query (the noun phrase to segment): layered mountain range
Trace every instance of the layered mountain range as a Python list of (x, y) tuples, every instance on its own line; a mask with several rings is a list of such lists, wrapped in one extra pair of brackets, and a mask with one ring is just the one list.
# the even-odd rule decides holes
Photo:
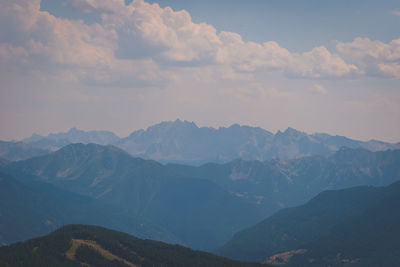
[(60, 133), (53, 133), (46, 136), (42, 136), (35, 134), (28, 138), (24, 139), (21, 141), (43, 149), (53, 151), (72, 143), (85, 143), (83, 144), (94, 143), (104, 145), (112, 144), (118, 141), (120, 138), (113, 133), (108, 131), (85, 131), (79, 130), (75, 128), (71, 128), (68, 132)]
[(39, 181), (51, 184), (61, 189), (115, 205), (135, 215), (146, 218), (155, 224), (160, 226), (179, 238), (180, 243), (195, 248), (206, 250), (211, 250), (227, 241), (237, 230), (250, 225), (263, 218), (263, 212), (259, 206), (251, 204), (223, 189), (214, 182), (173, 172), (161, 164), (154, 161), (135, 158), (118, 148), (110, 146), (73, 144), (47, 155), (9, 164), (3, 167), (3, 171), (10, 174), (24, 182), (33, 181)]
[[(164, 122), (136, 132), (125, 138), (120, 138), (110, 132), (70, 130), (66, 133), (52, 134), (44, 137), (35, 135), (21, 142), (0, 142), (0, 243), (3, 245), (46, 234), (66, 224), (91, 224), (121, 231), (143, 238), (156, 240), (220, 254), (235, 259), (291, 266), (392, 266), (400, 262), (397, 251), (400, 235), (398, 214), (400, 169), (400, 145), (374, 141), (365, 142), (324, 134), (307, 134), (291, 129), (273, 134), (260, 128), (236, 125), (226, 128), (197, 127), (194, 123), (178, 121)], [(93, 239), (75, 241), (71, 238), (68, 247), (79, 251), (79, 261), (65, 259), (65, 251), (59, 258), (45, 257), (49, 262), (62, 262), (74, 265), (98, 263), (107, 266), (138, 265), (128, 261), (112, 249), (103, 247)], [(39, 254), (25, 254), (20, 249), (23, 245), (14, 247), (3, 255), (24, 254), (23, 259), (36, 260)], [(79, 231), (96, 231), (100, 234), (109, 230), (91, 229), (79, 226)], [(228, 260), (216, 257), (211, 260), (221, 263), (230, 265)], [(147, 254), (141, 257), (158, 262)], [(44, 249), (50, 239), (44, 238)], [(40, 250), (40, 246), (35, 246), (33, 252)], [(112, 258), (104, 257), (112, 253)]]
[[(250, 226), (269, 216), (281, 208), (299, 205), (304, 203), (322, 191), (360, 185), (387, 185), (399, 179), (400, 175), (400, 150), (392, 150), (381, 152), (373, 152), (363, 149), (342, 148), (330, 157), (315, 156), (289, 160), (249, 161), (237, 160), (224, 164), (211, 163), (196, 167), (185, 165), (172, 164), (164, 165), (157, 162), (133, 157), (119, 148), (111, 146), (72, 144), (50, 154), (21, 161), (7, 163), (0, 169), (24, 183), (38, 182), (49, 184), (61, 190), (106, 203), (112, 206), (117, 206), (120, 214), (128, 213), (135, 217), (143, 218), (161, 229), (165, 229), (169, 236), (176, 237), (177, 242), (193, 248), (211, 251), (222, 245), (232, 237), (237, 231)], [(6, 208), (14, 202), (5, 201)]]
[[(163, 122), (149, 127), (145, 130), (138, 130), (133, 132), (128, 137), (120, 138), (111, 132), (103, 131), (83, 131), (73, 128), (64, 133), (52, 134), (45, 136), (34, 135), (21, 141), (37, 148), (48, 151), (53, 151), (72, 143), (94, 143), (104, 145), (113, 145), (121, 148), (134, 156), (156, 160), (163, 163), (170, 162), (198, 165), (209, 162), (224, 163), (239, 158), (247, 160), (266, 160), (275, 158), (284, 159), (290, 159), (313, 155), (321, 155), (326, 156), (330, 155), (342, 147), (357, 148), (363, 148), (374, 151), (400, 148), (400, 143), (394, 144), (373, 140), (365, 142), (351, 139), (341, 136), (333, 136), (326, 134), (308, 134), (289, 128), (283, 132), (279, 131), (275, 134), (258, 127), (242, 126), (235, 124), (227, 128), (221, 127), (217, 129), (209, 127), (198, 127), (195, 123), (186, 121), (177, 120), (175, 121)], [(0, 157), (15, 160), (1, 155), (8, 153), (3, 152), (0, 145)]]
[(174, 164), (165, 165), (174, 172), (210, 180), (216, 183), (226, 190), (247, 201), (261, 206), (265, 212), (266, 217), (281, 208), (295, 206), (304, 203), (324, 190), (341, 189), (354, 186), (363, 185), (385, 186), (400, 179), (400, 150), (393, 150), (373, 152), (363, 149), (342, 148), (329, 157), (313, 156), (289, 160), (250, 161), (238, 160), (223, 164), (210, 163), (197, 167)]

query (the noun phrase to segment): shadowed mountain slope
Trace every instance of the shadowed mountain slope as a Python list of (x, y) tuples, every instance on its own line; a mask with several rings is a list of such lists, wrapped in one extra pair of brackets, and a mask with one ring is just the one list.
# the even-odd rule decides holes
[(236, 259), (258, 261), (266, 261), (272, 264), (295, 266), (393, 266), (400, 262), (400, 256), (397, 250), (400, 244), (400, 217), (398, 211), (400, 207), (400, 181), (386, 187), (357, 187), (336, 191), (327, 191), (323, 192), (303, 206), (292, 208), (284, 209), (256, 225), (237, 233), (232, 240), (219, 249), (219, 254)]
[(22, 182), (4, 174), (0, 174), (0, 245), (8, 244), (45, 234), (65, 224), (78, 223), (84, 223), (98, 225), (120, 230), (141, 237), (154, 239), (174, 243), (179, 242), (179, 240), (167, 231), (156, 225), (118, 206), (110, 204), (62, 190), (49, 184), (35, 181), (28, 181)]

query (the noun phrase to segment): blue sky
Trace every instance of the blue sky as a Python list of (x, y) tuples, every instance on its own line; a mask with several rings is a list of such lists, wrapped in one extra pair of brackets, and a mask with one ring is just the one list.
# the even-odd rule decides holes
[[(307, 51), (318, 45), (332, 46), (333, 42), (337, 40), (344, 41), (352, 41), (356, 35), (387, 42), (400, 37), (399, 16), (393, 16), (393, 11), (400, 10), (399, 1), (389, 0), (378, 1), (374, 0), (339, 0), (335, 1), (303, 0), (250, 0), (244, 1), (240, 0), (198, 1), (176, 0), (152, 0), (147, 2), (156, 3), (164, 7), (169, 6), (176, 10), (187, 10), (192, 17), (193, 21), (197, 23), (204, 22), (211, 24), (219, 31), (230, 31), (239, 33), (244, 40), (257, 42), (276, 41), (292, 51), (299, 52)], [(63, 0), (42, 0), (42, 9), (47, 10), (59, 16), (71, 18), (77, 17), (85, 19), (89, 22), (97, 20), (89, 14), (82, 15), (72, 8), (68, 7)]]
[(271, 131), (283, 130), (292, 127), (309, 133), (320, 132), (343, 135), (363, 140), (376, 139), (394, 142), (400, 142), (400, 34), (400, 3), (396, 1), (323, 1), (247, 0), (194, 1), (172, 0), (148, 1), (136, 0), (127, 3), (123, 0), (94, 1), (86, 0), (5, 0), (0, 5), (0, 121), (2, 125), (0, 139), (20, 139), (34, 132), (41, 134), (62, 131), (75, 127), (86, 130), (99, 129), (111, 130), (124, 137), (134, 130), (165, 120), (183, 119), (196, 122), (200, 126), (228, 126), (234, 123), (259, 126)]
[(400, 9), (399, 1), (388, 0), (378, 1), (368, 0), (364, 1), (354, 0), (323, 1), (317, 0), (297, 0), (293, 1), (281, 0), (251, 0), (245, 1), (237, 0), (201, 1), (167, 0), (155, 1), (151, 3), (158, 3), (162, 6), (170, 6), (177, 10), (184, 9), (189, 11), (195, 22), (206, 22), (215, 26), (218, 30), (233, 31), (241, 34), (245, 40), (261, 42), (274, 40), (292, 51), (301, 52), (307, 51), (318, 45), (330, 46), (332, 41), (338, 40), (343, 41), (352, 41), (356, 35), (387, 42), (400, 36), (399, 18), (392, 14), (393, 10)]

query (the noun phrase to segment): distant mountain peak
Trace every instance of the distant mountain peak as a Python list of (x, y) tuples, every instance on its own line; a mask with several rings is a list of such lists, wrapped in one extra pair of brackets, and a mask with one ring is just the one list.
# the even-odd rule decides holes
[(68, 133), (72, 133), (83, 132), (82, 130), (79, 130), (75, 127), (73, 127), (69, 129)]
[(146, 131), (156, 131), (161, 129), (166, 130), (172, 130), (191, 129), (197, 129), (199, 128), (194, 122), (190, 122), (186, 120), (183, 120), (177, 119), (174, 121), (164, 121), (154, 125), (148, 127)]
[(44, 137), (38, 134), (34, 133), (29, 137), (24, 139), (21, 141), (29, 143), (30, 142), (34, 142), (39, 140), (43, 138)]
[(179, 119), (173, 121), (165, 121), (149, 127), (145, 130), (134, 131), (131, 135), (115, 143), (119, 147), (136, 156), (166, 162), (201, 164), (208, 162), (227, 162), (236, 158), (266, 160), (274, 158), (289, 159), (313, 155), (330, 156), (342, 146), (354, 148), (361, 147), (375, 151), (396, 148), (396, 145), (387, 143), (364, 142), (338, 136), (331, 136), (327, 134), (308, 134), (290, 127), (283, 131), (279, 131), (275, 134), (261, 128), (243, 125), (236, 123), (228, 127), (198, 127), (195, 123)]
[(11, 142), (0, 141), (0, 157), (6, 159), (10, 161), (23, 160), (27, 159), (31, 157), (40, 156), (49, 153), (49, 151), (36, 147), (26, 143), (20, 141), (16, 142), (11, 141)]
[(33, 135), (23, 141), (39, 148), (54, 151), (70, 143), (95, 143), (103, 145), (111, 144), (120, 147), (135, 156), (166, 162), (201, 164), (208, 162), (227, 162), (236, 158), (266, 160), (274, 158), (289, 159), (312, 155), (319, 155), (330, 156), (342, 146), (353, 148), (361, 147), (373, 151), (383, 151), (389, 149), (399, 149), (400, 145), (376, 141), (370, 141), (366, 142), (350, 139), (343, 136), (332, 136), (328, 134), (308, 134), (290, 127), (283, 131), (279, 130), (274, 134), (262, 128), (235, 123), (227, 127), (198, 127), (194, 122), (178, 118), (174, 120), (161, 122), (140, 130), (133, 131), (128, 137), (120, 138), (111, 132), (105, 131), (83, 131), (73, 127), (67, 132), (50, 134), (45, 137)]
[(284, 134), (291, 135), (304, 135), (307, 133), (302, 132), (290, 127), (288, 127), (284, 132)]
[(42, 138), (42, 136), (38, 134), (34, 133), (33, 133), (30, 138)]
[(194, 126), (198, 127), (197, 126), (192, 120), (191, 122), (187, 120), (182, 120), (178, 118), (179, 119), (174, 120), (176, 121), (171, 122), (176, 125), (190, 125)]
[(275, 135), (275, 138), (279, 138), (277, 139), (284, 138), (284, 139), (291, 138), (289, 139), (296, 138), (305, 136), (309, 136), (304, 132), (302, 132), (290, 127), (289, 127), (283, 132), (279, 130), (278, 131)]
[(95, 143), (105, 145), (116, 143), (120, 138), (113, 133), (108, 131), (86, 131), (80, 130), (75, 127), (73, 127), (68, 130), (69, 131), (57, 133), (51, 133), (46, 136), (33, 135), (30, 137), (23, 140), (23, 141), (32, 145), (36, 147), (52, 151), (54, 151), (65, 146), (72, 143), (85, 143), (83, 144)]

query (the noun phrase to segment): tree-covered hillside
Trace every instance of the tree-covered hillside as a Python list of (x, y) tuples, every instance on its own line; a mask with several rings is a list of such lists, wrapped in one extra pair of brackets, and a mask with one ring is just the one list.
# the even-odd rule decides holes
[(386, 187), (374, 187), (370, 186), (358, 187), (335, 191), (324, 191), (303, 206), (281, 210), (272, 216), (254, 226), (237, 233), (232, 240), (219, 249), (219, 254), (235, 259), (257, 261), (292, 266), (395, 266), (400, 260), (400, 255), (397, 251), (400, 247), (400, 217), (399, 213), (400, 205), (400, 181)]
[(142, 240), (121, 232), (112, 231), (104, 228), (84, 225), (70, 225), (62, 228), (46, 236), (30, 240), (23, 243), (18, 243), (0, 248), (0, 266), (24, 267), (28, 266), (32, 267), (53, 266), (63, 267), (64, 266), (108, 266), (216, 266), (265, 266), (260, 264), (246, 263), (231, 260), (203, 252), (194, 251), (184, 247), (176, 245), (170, 245), (163, 243), (150, 240)]

